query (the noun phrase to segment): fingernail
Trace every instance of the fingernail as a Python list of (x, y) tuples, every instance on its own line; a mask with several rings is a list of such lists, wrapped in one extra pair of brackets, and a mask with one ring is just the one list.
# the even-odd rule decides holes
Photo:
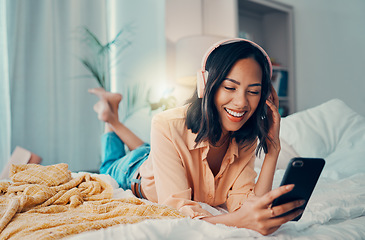
[(287, 185), (286, 188), (287, 190), (288, 188), (288, 190), (293, 188), (294, 186), (294, 184), (289, 184), (291, 185)]
[(300, 200), (299, 203), (301, 205), (305, 204), (306, 201), (304, 200)]

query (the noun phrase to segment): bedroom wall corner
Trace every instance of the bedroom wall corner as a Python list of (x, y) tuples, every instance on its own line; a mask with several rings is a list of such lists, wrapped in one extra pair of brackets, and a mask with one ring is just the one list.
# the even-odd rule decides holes
[(365, 96), (364, 92), (365, 88), (364, 74), (363, 73), (365, 58), (365, 28), (362, 26), (365, 21), (365, 1), (361, 0), (344, 1), (338, 0), (332, 0), (314, 1), (316, 0), (302, 1), (278, 0), (276, 1), (292, 5), (294, 10), (294, 25), (296, 77), (296, 108), (298, 112), (318, 105), (334, 98), (338, 98), (342, 100), (361, 115), (365, 116)]

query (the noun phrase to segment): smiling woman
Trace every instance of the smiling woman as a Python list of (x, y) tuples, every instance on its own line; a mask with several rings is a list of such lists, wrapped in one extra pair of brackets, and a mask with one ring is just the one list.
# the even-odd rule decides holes
[[(213, 46), (199, 72), (203, 78), (197, 82), (197, 90), (187, 105), (156, 114), (152, 119), (151, 132), (151, 144), (145, 143), (129, 129), (119, 121), (118, 110), (122, 97), (99, 88), (89, 91), (100, 98), (94, 107), (99, 117), (105, 124), (105, 133), (102, 138), (102, 164), (99, 172), (112, 176), (123, 189), (130, 189), (137, 197), (144, 198), (157, 203), (171, 206), (189, 217), (204, 220), (211, 223), (252, 229), (266, 235), (275, 231), (282, 224), (296, 217), (300, 212), (296, 211), (283, 217), (275, 217), (302, 205), (302, 201), (295, 201), (270, 209), (271, 202), (277, 197), (291, 191), (293, 186), (285, 186), (271, 191), (273, 178), (280, 149), (279, 133), (280, 117), (278, 110), (278, 97), (270, 82), (271, 71), (271, 63), (264, 49), (245, 39), (235, 39), (225, 41)], [(257, 175), (254, 170), (255, 150), (266, 152), (258, 181), (254, 182)], [(217, 216), (213, 216), (201, 206), (199, 202), (214, 206), (225, 206), (227, 213)], [(124, 151), (125, 146), (129, 148), (129, 152)]]

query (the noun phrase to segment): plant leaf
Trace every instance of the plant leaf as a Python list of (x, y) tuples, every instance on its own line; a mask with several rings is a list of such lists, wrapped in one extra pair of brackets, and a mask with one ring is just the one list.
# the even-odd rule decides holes
[(81, 59), (81, 61), (86, 68), (89, 69), (89, 70), (96, 79), (100, 86), (104, 88), (105, 90), (105, 88), (102, 78), (103, 80), (102, 74), (99, 73), (89, 61), (85, 59)]

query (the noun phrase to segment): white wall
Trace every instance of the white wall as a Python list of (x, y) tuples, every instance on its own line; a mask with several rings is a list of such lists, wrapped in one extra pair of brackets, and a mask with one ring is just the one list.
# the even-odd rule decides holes
[(234, 11), (236, 7), (236, 0), (166, 0), (166, 37), (168, 41), (175, 42), (184, 37), (189, 36), (202, 34), (209, 35), (214, 35), (230, 37), (234, 37), (237, 31), (237, 24), (235, 20), (238, 14)]
[(350, 0), (346, 1), (340, 0), (310, 0), (302, 1), (280, 0), (279, 1), (286, 4), (292, 5), (294, 9), (294, 25), (296, 76), (296, 96), (297, 110), (302, 110), (317, 105), (333, 98), (338, 98), (342, 100), (353, 109), (365, 117), (365, 78), (364, 74), (365, 64), (365, 0)]
[[(178, 81), (182, 77), (181, 75), (192, 77), (200, 67), (202, 58), (206, 50), (214, 43), (223, 39), (237, 36), (237, 22), (236, 0), (166, 0), (166, 6), (165, 33), (167, 46), (166, 51), (167, 52), (166, 61), (167, 79), (174, 88), (173, 96), (177, 98), (177, 105), (183, 104), (194, 93), (194, 80), (191, 78)], [(179, 64), (181, 59), (188, 65), (183, 66)], [(180, 84), (184, 82), (184, 86)]]

